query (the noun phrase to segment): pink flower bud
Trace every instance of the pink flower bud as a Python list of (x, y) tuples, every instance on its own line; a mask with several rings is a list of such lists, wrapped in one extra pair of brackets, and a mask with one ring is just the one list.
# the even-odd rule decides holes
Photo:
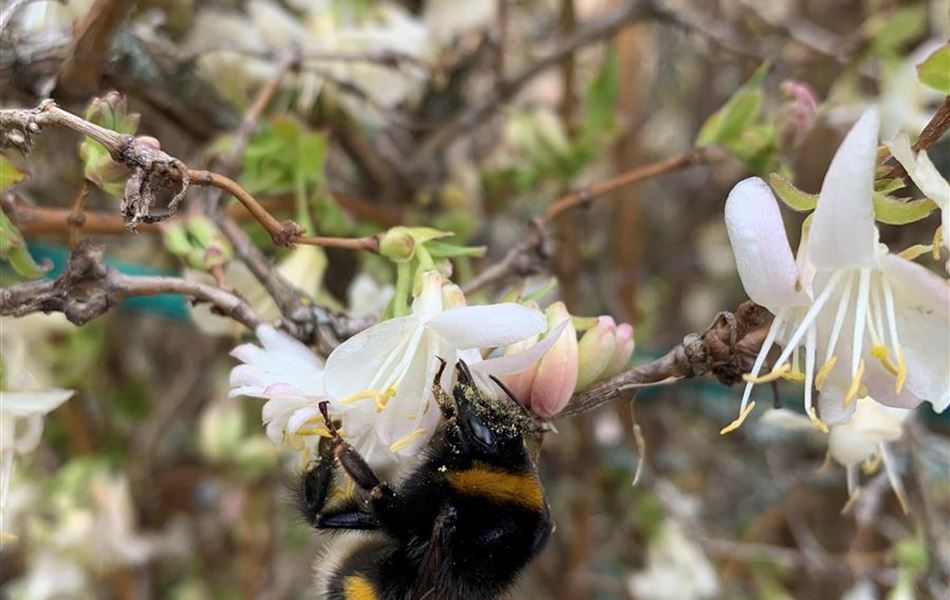
[(635, 347), (634, 336), (634, 328), (629, 324), (623, 323), (617, 326), (615, 333), (615, 346), (613, 354), (607, 366), (602, 374), (602, 379), (611, 377), (619, 373), (627, 368)]
[[(527, 405), (529, 403), (532, 386), (540, 362), (539, 360), (526, 369), (520, 372), (505, 376), (502, 380), (515, 397), (521, 402)], [(533, 336), (525, 340), (509, 345), (504, 352), (504, 356), (509, 356), (520, 353), (537, 344), (539, 337)]]
[(161, 145), (160, 141), (156, 138), (151, 136), (144, 136), (138, 136), (134, 139), (138, 145), (154, 150), (161, 150)]
[(818, 108), (816, 97), (812, 89), (806, 84), (792, 80), (785, 80), (780, 87), (785, 100), (782, 111), (780, 130), (780, 139), (782, 146), (786, 149), (795, 149), (802, 143), (809, 133), (817, 120)]
[(578, 376), (575, 389), (579, 391), (585, 389), (599, 379), (605, 370), (613, 356), (616, 344), (616, 325), (613, 318), (609, 316), (602, 316), (597, 318), (596, 323), (585, 332), (578, 343)]
[(551, 417), (561, 411), (570, 399), (576, 385), (578, 376), (578, 345), (575, 328), (570, 322), (571, 317), (563, 302), (556, 302), (545, 309), (549, 331), (567, 319), (568, 324), (561, 333), (558, 340), (539, 362), (531, 389), (529, 404), (532, 411), (543, 418)]

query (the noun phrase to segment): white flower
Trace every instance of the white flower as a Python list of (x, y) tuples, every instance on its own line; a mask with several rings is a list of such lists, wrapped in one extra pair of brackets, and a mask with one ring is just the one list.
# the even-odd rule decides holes
[[(437, 356), (452, 364), (462, 351), (508, 345), (545, 330), (545, 319), (539, 312), (511, 303), (443, 309), (442, 278), (435, 270), (424, 273), (421, 291), (413, 302), (411, 314), (382, 322), (354, 336), (336, 348), (328, 358), (326, 372), (326, 388), (344, 410), (375, 410), (374, 427), (378, 442), (392, 453), (405, 456), (414, 454), (432, 435), (440, 417), (431, 395), (431, 386), (437, 366)], [(343, 429), (349, 429), (353, 417), (348, 413), (343, 416)], [(452, 369), (446, 369), (446, 375), (451, 376)]]
[(359, 273), (354, 277), (347, 290), (347, 313), (353, 317), (360, 317), (377, 316), (384, 311), (394, 293), (394, 289), (392, 285), (381, 286), (370, 276), (364, 273)]
[(0, 330), (0, 360), (3, 388), (0, 392), (0, 539), (11, 539), (10, 535), (4, 533), (4, 509), (12, 480), (15, 455), (32, 452), (40, 442), (45, 416), (71, 397), (74, 392), (66, 389), (48, 388), (46, 382), (49, 378), (42, 364), (34, 364), (38, 362), (29, 354), (31, 345), (41, 342), (49, 331), (59, 329), (60, 320), (42, 318), (31, 320), (31, 331), (21, 329), (22, 324), (5, 319)]
[(27, 570), (21, 577), (9, 583), (10, 600), (55, 600), (63, 598), (93, 598), (90, 579), (85, 572), (76, 562), (49, 549), (44, 549), (31, 559)]
[(230, 373), (230, 397), (245, 396), (264, 398), (268, 400), (262, 408), (262, 420), (266, 427), (267, 436), (276, 444), (289, 443), (297, 449), (302, 449), (301, 438), (297, 433), (308, 422), (320, 426), (318, 403), (328, 399), (324, 389), (324, 365), (322, 360), (296, 339), (267, 325), (260, 325), (255, 333), (262, 346), (243, 344), (234, 349), (231, 355), (245, 363), (235, 367)]
[(688, 538), (680, 525), (675, 521), (667, 520), (658, 534), (648, 547), (646, 568), (630, 577), (629, 588), (636, 598), (644, 600), (699, 600), (715, 597), (719, 592), (719, 582), (715, 570), (703, 551), (696, 543)]
[(828, 441), (828, 451), (830, 458), (846, 468), (849, 497), (854, 498), (858, 490), (859, 467), (863, 463), (871, 465), (877, 460), (882, 460), (891, 485), (906, 511), (906, 503), (904, 491), (892, 459), (885, 444), (900, 438), (903, 432), (903, 423), (912, 412), (911, 410), (883, 406), (867, 396), (857, 399), (854, 412), (846, 422), (830, 425), (830, 435)]
[[(943, 244), (950, 251), (950, 182), (943, 178), (930, 159), (926, 151), (922, 150), (915, 155), (909, 140), (906, 134), (901, 134), (894, 140), (886, 144), (894, 157), (904, 168), (912, 180), (924, 195), (932, 200), (939, 208), (941, 212), (941, 228)], [(934, 255), (939, 257), (939, 247), (935, 239)], [(950, 271), (950, 260), (947, 264)]]
[[(834, 156), (823, 183), (810, 229), (804, 233), (797, 264), (792, 257), (774, 197), (762, 181), (753, 178), (739, 183), (726, 202), (726, 223), (742, 282), (751, 299), (772, 311), (775, 317), (748, 377), (739, 418), (722, 432), (735, 430), (752, 410), (749, 401), (753, 384), (788, 376), (804, 379), (805, 410), (819, 428), (826, 429), (812, 407), (812, 386), (820, 391), (826, 382), (844, 387), (843, 403), (848, 409), (858, 395), (870, 395), (885, 405), (909, 408), (927, 400), (940, 412), (950, 404), (950, 289), (943, 279), (919, 265), (889, 252), (879, 244), (872, 203), (878, 127), (877, 111), (870, 110), (853, 127)], [(757, 377), (774, 342), (784, 346), (770, 374)], [(800, 348), (804, 350), (804, 373), (798, 370)], [(816, 368), (819, 353), (824, 361)]]

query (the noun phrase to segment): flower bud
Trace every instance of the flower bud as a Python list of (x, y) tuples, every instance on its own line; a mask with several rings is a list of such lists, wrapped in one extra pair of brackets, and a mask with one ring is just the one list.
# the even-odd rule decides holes
[(576, 386), (578, 375), (578, 345), (575, 328), (570, 321), (571, 317), (563, 302), (555, 302), (545, 309), (549, 332), (567, 319), (568, 324), (561, 333), (558, 340), (539, 362), (531, 389), (529, 404), (532, 411), (544, 418), (552, 417), (562, 410), (569, 400)]
[(613, 376), (625, 370), (628, 366), (635, 347), (634, 334), (634, 328), (629, 324), (623, 323), (617, 326), (615, 333), (615, 346), (613, 354), (602, 374), (600, 379), (605, 379)]
[(444, 310), (466, 306), (467, 303), (464, 294), (459, 286), (453, 283), (447, 283), (442, 288), (443, 311)]
[(616, 325), (613, 318), (608, 316), (597, 317), (595, 324), (585, 332), (578, 343), (578, 375), (575, 390), (579, 391), (585, 389), (600, 378), (613, 356), (616, 345)]
[[(537, 361), (526, 369), (520, 372), (505, 376), (503, 380), (505, 384), (516, 398), (524, 404), (528, 404), (530, 399), (532, 386), (539, 362)], [(504, 352), (504, 356), (510, 356), (520, 353), (537, 344), (540, 337), (536, 335), (522, 341), (509, 345)]]
[(380, 254), (396, 262), (404, 262), (412, 259), (415, 253), (416, 242), (412, 234), (406, 227), (398, 226), (390, 229), (380, 238), (379, 249)]
[(814, 92), (807, 84), (791, 80), (786, 80), (780, 86), (784, 99), (780, 123), (780, 144), (787, 150), (793, 150), (800, 146), (812, 129), (817, 119), (818, 111), (817, 101)]

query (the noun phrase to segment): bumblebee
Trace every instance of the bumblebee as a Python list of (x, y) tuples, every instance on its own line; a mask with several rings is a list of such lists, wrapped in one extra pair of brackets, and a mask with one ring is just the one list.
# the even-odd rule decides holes
[[(446, 364), (442, 359), (432, 390), (443, 417), (438, 429), (421, 456), (420, 462), (397, 487), (380, 480), (362, 456), (338, 434), (338, 425), (330, 420), (326, 402), (319, 407), (331, 436), (320, 441), (319, 461), (302, 475), (298, 494), (301, 511), (308, 523), (319, 530), (357, 531), (316, 564), (318, 598), (325, 600), (487, 600), (501, 598), (527, 564), (545, 547), (553, 527), (548, 506), (527, 442), (537, 423), (498, 380), (507, 397), (494, 398), (479, 389), (464, 361), (456, 364), (457, 382), (450, 396), (439, 383)], [(330, 500), (337, 465), (356, 484), (354, 494), (342, 500)]]

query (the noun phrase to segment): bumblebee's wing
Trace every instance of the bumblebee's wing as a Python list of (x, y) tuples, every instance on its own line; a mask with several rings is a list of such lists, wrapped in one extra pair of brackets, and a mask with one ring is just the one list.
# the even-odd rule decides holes
[(440, 573), (445, 563), (447, 543), (454, 526), (454, 509), (446, 508), (439, 515), (435, 521), (426, 551), (422, 561), (418, 577), (411, 600), (435, 600), (444, 596), (440, 592)]

